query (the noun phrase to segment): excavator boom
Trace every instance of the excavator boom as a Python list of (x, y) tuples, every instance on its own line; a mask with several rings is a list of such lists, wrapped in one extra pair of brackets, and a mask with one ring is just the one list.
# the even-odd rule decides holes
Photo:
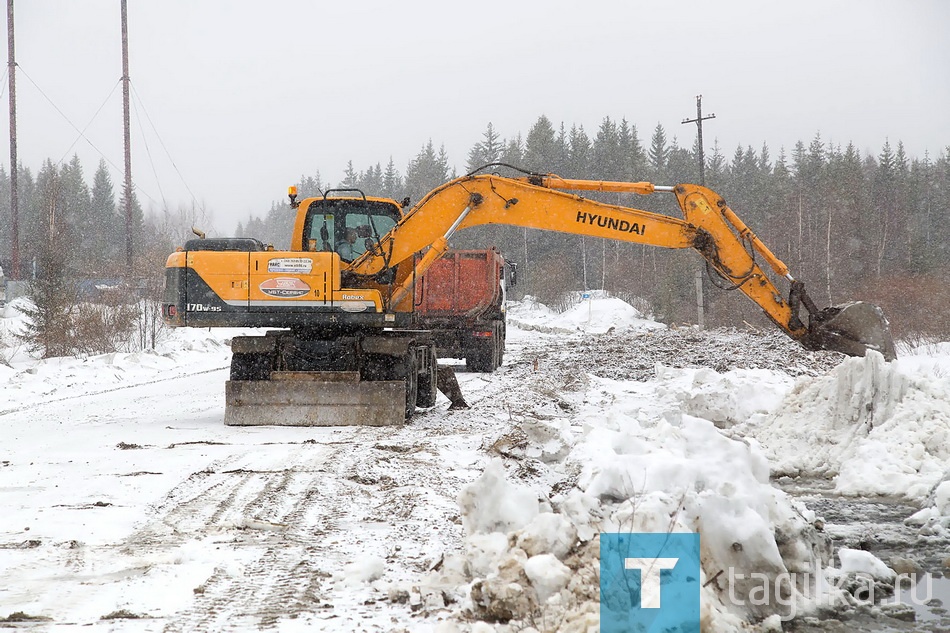
[[(417, 252), (430, 249), (390, 297), (393, 309), (406, 310), (412, 285), (445, 250), (450, 237), (459, 229), (485, 224), (503, 224), (619, 240), (666, 248), (692, 248), (701, 254), (713, 270), (756, 303), (777, 326), (808, 349), (825, 349), (860, 356), (868, 349), (878, 350), (889, 360), (896, 356), (887, 321), (879, 307), (862, 302), (853, 302), (819, 310), (805, 293), (804, 285), (793, 278), (787, 266), (767, 248), (715, 192), (699, 185), (658, 186), (647, 182), (616, 182), (567, 179), (552, 175), (531, 175), (517, 179), (480, 173), (453, 180), (431, 191), (372, 249), (350, 265), (352, 273), (373, 276), (386, 267), (397, 266)], [(682, 219), (639, 209), (596, 202), (569, 191), (593, 191), (675, 196)], [(763, 264), (790, 283), (789, 298), (785, 298), (763, 268)], [(798, 315), (802, 306), (807, 310), (807, 323)]]

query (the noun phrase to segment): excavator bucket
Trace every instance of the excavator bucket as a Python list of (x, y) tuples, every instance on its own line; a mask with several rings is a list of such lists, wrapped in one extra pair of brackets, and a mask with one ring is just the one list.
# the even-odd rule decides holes
[(404, 381), (360, 381), (359, 372), (273, 372), (271, 380), (231, 381), (226, 382), (226, 403), (224, 424), (234, 426), (276, 425), (281, 426), (328, 426), (351, 425), (380, 426), (402, 425), (405, 420), (406, 385)]
[(812, 315), (807, 338), (808, 348), (837, 351), (852, 356), (863, 356), (869, 348), (880, 352), (888, 362), (896, 358), (895, 344), (890, 332), (889, 324), (880, 307), (866, 302), (857, 301), (826, 308)]

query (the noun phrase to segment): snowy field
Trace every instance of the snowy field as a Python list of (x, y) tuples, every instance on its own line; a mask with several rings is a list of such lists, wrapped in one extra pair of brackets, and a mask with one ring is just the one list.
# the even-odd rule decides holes
[[(169, 333), (156, 351), (36, 361), (8, 344), (22, 317), (9, 305), (0, 321), (0, 438), (0, 622), (57, 631), (89, 627), (128, 631), (316, 630), (327, 631), (598, 631), (599, 532), (701, 532), (703, 631), (779, 631), (789, 617), (855, 609), (856, 600), (841, 580), (863, 572), (886, 582), (895, 570), (868, 552), (831, 546), (820, 518), (772, 481), (823, 481), (831, 495), (892, 498), (916, 509), (906, 521), (928, 542), (945, 543), (950, 532), (950, 482), (945, 473), (950, 453), (950, 343), (905, 352), (896, 362), (805, 352), (778, 334), (666, 329), (617, 299), (598, 295), (559, 315), (532, 300), (511, 306), (505, 365), (493, 374), (457, 373), (471, 409), (451, 412), (445, 399), (401, 428), (280, 428), (223, 426), (230, 331), (178, 329)], [(770, 605), (757, 602), (751, 574), (774, 584), (790, 578), (789, 590)]]

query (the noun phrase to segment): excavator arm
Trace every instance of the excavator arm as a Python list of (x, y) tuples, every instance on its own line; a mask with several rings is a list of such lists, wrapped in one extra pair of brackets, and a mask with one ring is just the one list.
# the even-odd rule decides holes
[[(880, 350), (888, 359), (896, 357), (886, 320), (878, 307), (861, 301), (819, 310), (805, 292), (803, 284), (792, 277), (786, 265), (774, 255), (726, 204), (722, 197), (706, 187), (688, 184), (666, 187), (644, 182), (622, 182), (571, 180), (552, 175), (529, 175), (518, 179), (480, 173), (453, 180), (431, 191), (405, 215), (403, 219), (370, 250), (349, 265), (349, 272), (361, 276), (375, 276), (388, 268), (402, 268), (396, 277), (398, 285), (389, 297), (390, 310), (408, 311), (414, 282), (448, 249), (448, 241), (457, 230), (484, 224), (501, 224), (610, 239), (667, 248), (692, 248), (701, 254), (712, 269), (754, 301), (777, 326), (808, 349), (830, 349), (853, 355), (863, 355), (867, 348)], [(585, 198), (571, 191), (594, 191), (674, 196), (684, 219), (629, 207), (607, 204)], [(765, 265), (791, 284), (787, 300), (761, 266)], [(798, 315), (803, 306), (809, 315), (807, 325)], [(426, 251), (420, 259), (414, 261), (413, 254)]]

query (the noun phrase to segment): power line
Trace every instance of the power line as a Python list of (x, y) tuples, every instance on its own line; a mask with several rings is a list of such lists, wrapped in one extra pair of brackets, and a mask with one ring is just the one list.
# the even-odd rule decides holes
[(0, 94), (0, 99), (1, 101), (6, 92), (6, 81), (8, 74), (9, 70), (5, 70), (3, 75), (0, 79)]
[(97, 117), (114, 93), (120, 82), (117, 82), (113, 87), (109, 94), (96, 111), (95, 113), (86, 125), (85, 125), (80, 133), (63, 155), (59, 162), (62, 163), (65, 158), (81, 138), (85, 138), (85, 132)]
[(136, 121), (142, 134), (142, 139), (152, 172), (156, 180), (156, 185), (158, 186), (159, 192), (162, 198), (163, 210), (167, 210), (168, 208), (167, 202), (160, 182), (146, 137), (135, 101), (132, 101), (132, 105), (136, 116)]
[[(23, 66), (17, 63), (17, 67), (20, 71), (65, 121), (75, 130), (79, 133), (80, 137), (88, 143), (100, 156), (108, 164), (118, 173), (122, 173), (122, 170), (102, 151), (86, 136), (52, 100), (22, 67)], [(156, 205), (160, 203), (139, 186), (135, 184), (134, 189), (138, 191)]]
[(146, 118), (160, 143), (175, 171), (188, 192), (191, 195), (193, 204), (197, 205), (197, 200), (191, 189), (183, 177), (176, 163), (172, 157), (156, 127), (152, 121), (147, 109), (136, 89), (134, 84), (132, 84), (132, 92), (135, 98), (141, 106)]

